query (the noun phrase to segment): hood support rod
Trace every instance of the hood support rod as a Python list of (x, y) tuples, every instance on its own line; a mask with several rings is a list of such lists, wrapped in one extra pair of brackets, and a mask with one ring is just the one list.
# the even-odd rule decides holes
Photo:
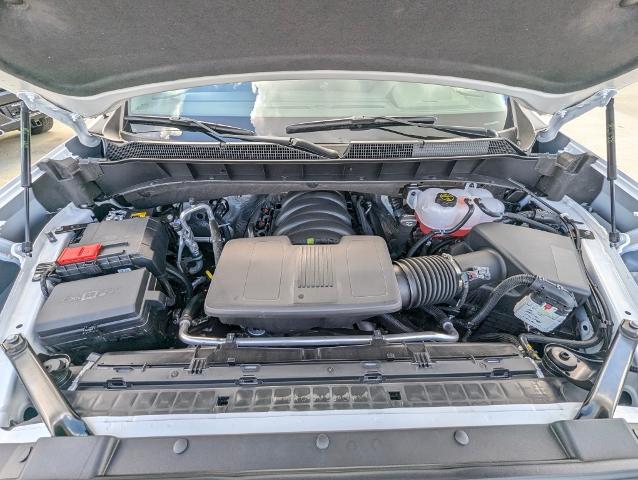
[(620, 234), (617, 230), (616, 221), (616, 195), (615, 181), (617, 177), (616, 144), (615, 146), (615, 121), (614, 98), (611, 98), (606, 106), (606, 135), (607, 157), (607, 179), (609, 183), (610, 215), (610, 223), (609, 242), (612, 247), (616, 247), (620, 242)]
[(88, 436), (92, 434), (89, 428), (73, 409), (51, 379), (29, 343), (21, 334), (14, 334), (5, 339), (1, 346), (16, 371), (37, 411), (52, 436)]
[(595, 383), (581, 407), (576, 417), (578, 419), (592, 419), (613, 418), (614, 412), (618, 404), (626, 378), (638, 346), (638, 321), (624, 319), (618, 328), (614, 339), (607, 353), (607, 357), (599, 372)]
[(21, 100), (20, 105), (20, 123), (21, 167), (21, 185), (23, 189), (24, 199), (24, 213), (25, 217), (24, 238), (21, 248), (23, 255), (31, 256), (32, 247), (30, 227), (30, 191), (32, 186), (31, 167), (31, 127), (30, 112), (25, 102)]

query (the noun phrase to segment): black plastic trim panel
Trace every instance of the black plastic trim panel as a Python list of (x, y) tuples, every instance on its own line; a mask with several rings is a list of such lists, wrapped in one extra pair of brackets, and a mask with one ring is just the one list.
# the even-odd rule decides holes
[(505, 178), (512, 178), (527, 185), (535, 185), (542, 176), (534, 169), (539, 159), (533, 156), (495, 155), (491, 156), (475, 156), (416, 158), (313, 160), (262, 160), (256, 161), (234, 160), (155, 160), (151, 159), (95, 162), (90, 165), (101, 170), (94, 182), (106, 196), (119, 195), (135, 206), (141, 208), (171, 203), (190, 198), (201, 200), (220, 196), (253, 193), (253, 194), (323, 189), (386, 193), (396, 191), (408, 183), (434, 180), (439, 187), (448, 179), (457, 183), (470, 181), (501, 184), (506, 183)]
[(75, 410), (82, 416), (130, 416), (164, 414), (185, 414), (290, 411), (349, 410), (413, 407), (455, 407), (483, 405), (545, 404), (575, 401), (579, 398), (568, 398), (563, 390), (564, 384), (556, 379), (524, 379), (502, 380), (393, 383), (373, 384), (339, 384), (282, 386), (256, 386), (250, 384), (250, 377), (245, 377), (246, 386), (220, 388), (148, 389), (127, 389), (125, 380), (109, 385), (120, 390), (82, 390), (65, 393)]
[(459, 343), (454, 344), (374, 345), (344, 348), (328, 347), (315, 349), (293, 348), (241, 348), (227, 345), (222, 348), (185, 349), (105, 353), (76, 379), (77, 390), (65, 393), (80, 415), (145, 415), (165, 413), (207, 413), (338, 410), (512, 404), (542, 404), (582, 401), (584, 392), (569, 387), (558, 378), (538, 378), (537, 366), (510, 344), (488, 343)]
[(432, 479), (533, 478), (625, 479), (638, 477), (638, 441), (631, 426), (621, 419), (611, 420), (576, 420), (557, 422), (551, 425), (526, 425), (449, 428), (258, 434), (148, 438), (117, 438), (103, 436), (42, 438), (33, 444), (0, 444), (0, 480), (122, 478), (235, 478), (276, 478), (280, 479), (333, 478), (347, 479), (408, 478)]

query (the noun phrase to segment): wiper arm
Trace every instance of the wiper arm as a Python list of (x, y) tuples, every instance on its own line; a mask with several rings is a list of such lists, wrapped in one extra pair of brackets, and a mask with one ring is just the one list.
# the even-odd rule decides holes
[(257, 135), (254, 131), (237, 127), (221, 124), (193, 119), (188, 117), (152, 116), (129, 116), (124, 116), (124, 120), (133, 123), (152, 125), (169, 126), (199, 131), (207, 135), (221, 143), (226, 143), (226, 138), (232, 138), (250, 142), (267, 143), (274, 144), (317, 155), (322, 157), (335, 159), (340, 157), (339, 152), (322, 146), (309, 141), (292, 137), (264, 136)]
[(225, 141), (217, 137), (221, 135), (255, 135), (255, 131), (218, 123), (203, 121), (181, 116), (167, 116), (145, 115), (136, 116), (134, 115), (127, 115), (123, 119), (130, 123), (163, 126), (169, 126), (199, 131), (207, 134), (219, 141)]
[(226, 135), (233, 138), (237, 138), (249, 142), (267, 143), (274, 144), (317, 155), (322, 157), (335, 159), (340, 158), (340, 154), (336, 150), (330, 149), (306, 140), (292, 137), (263, 136), (255, 135), (251, 136), (231, 135)]
[(472, 127), (441, 125), (436, 123), (437, 118), (433, 116), (410, 117), (388, 116), (377, 116), (373, 117), (352, 117), (292, 124), (285, 127), (288, 134), (310, 132), (341, 130), (364, 130), (377, 129), (387, 131), (411, 138), (428, 139), (427, 137), (397, 131), (386, 127), (401, 126), (410, 126), (430, 129), (470, 138), (493, 138), (498, 136), (496, 131), (479, 127)]

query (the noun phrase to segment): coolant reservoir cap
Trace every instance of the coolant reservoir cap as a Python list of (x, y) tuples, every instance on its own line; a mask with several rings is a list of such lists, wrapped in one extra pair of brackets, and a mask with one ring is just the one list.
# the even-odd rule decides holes
[(444, 207), (454, 207), (457, 202), (457, 197), (449, 192), (441, 192), (436, 195), (435, 199), (435, 203)]

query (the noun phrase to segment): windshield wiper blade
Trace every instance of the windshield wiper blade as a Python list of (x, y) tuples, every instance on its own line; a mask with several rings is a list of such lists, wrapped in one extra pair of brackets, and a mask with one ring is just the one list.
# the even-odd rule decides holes
[(141, 124), (163, 126), (168, 126), (194, 130), (200, 131), (207, 134), (219, 140), (218, 136), (225, 135), (255, 135), (255, 132), (251, 130), (224, 124), (217, 123), (198, 120), (187, 117), (180, 116), (134, 115), (128, 115), (124, 117), (124, 121)]
[(379, 116), (369, 117), (364, 116), (360, 117), (346, 117), (337, 119), (323, 120), (291, 124), (286, 127), (286, 133), (292, 134), (310, 132), (341, 130), (364, 130), (382, 127), (410, 125), (411, 126), (420, 126), (425, 125), (430, 126), (435, 124), (437, 119), (432, 116), (410, 117), (395, 117)]
[(292, 134), (310, 132), (341, 130), (363, 130), (378, 129), (417, 139), (429, 139), (426, 137), (397, 131), (386, 127), (401, 126), (410, 126), (431, 129), (469, 138), (491, 138), (498, 137), (498, 133), (493, 130), (480, 127), (473, 127), (455, 126), (436, 124), (437, 118), (433, 116), (410, 117), (390, 116), (375, 116), (373, 117), (351, 117), (292, 124), (286, 127), (286, 133)]
[(124, 116), (124, 120), (133, 123), (164, 126), (170, 126), (187, 129), (196, 130), (207, 135), (221, 143), (226, 143), (226, 138), (238, 139), (243, 141), (274, 144), (317, 155), (322, 157), (335, 159), (341, 157), (338, 151), (322, 146), (306, 140), (292, 137), (264, 136), (257, 135), (254, 131), (237, 127), (221, 124), (193, 119), (188, 117), (152, 116), (129, 116)]

